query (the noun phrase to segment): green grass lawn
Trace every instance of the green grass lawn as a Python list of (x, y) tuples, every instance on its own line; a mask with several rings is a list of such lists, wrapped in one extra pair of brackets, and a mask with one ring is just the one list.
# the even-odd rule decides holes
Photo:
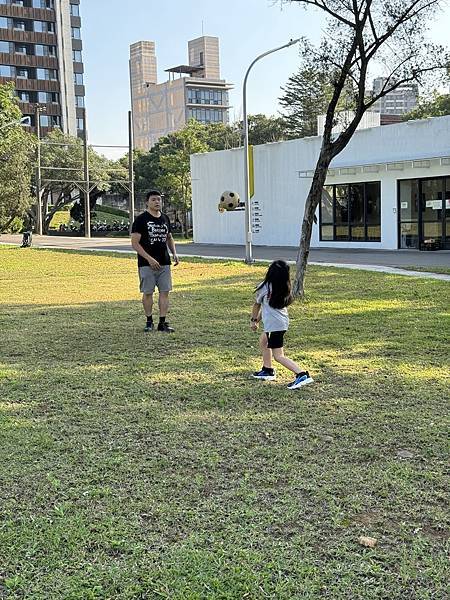
[[(445, 599), (449, 572), (446, 551), (449, 533), (446, 440), (449, 389), (448, 366), (448, 283), (343, 269), (311, 267), (307, 278), (308, 301), (291, 307), (292, 326), (287, 336), (286, 353), (310, 370), (317, 383), (293, 393), (285, 388), (291, 376), (281, 368), (278, 381), (264, 384), (248, 377), (260, 364), (256, 335), (247, 327), (254, 285), (261, 279), (265, 268), (232, 262), (183, 261), (174, 271), (175, 287), (170, 321), (177, 330), (174, 335), (144, 334), (134, 257), (0, 247), (0, 598), (43, 600), (138, 599), (402, 599)], [(377, 538), (376, 548), (365, 548), (357, 542), (360, 535)]]

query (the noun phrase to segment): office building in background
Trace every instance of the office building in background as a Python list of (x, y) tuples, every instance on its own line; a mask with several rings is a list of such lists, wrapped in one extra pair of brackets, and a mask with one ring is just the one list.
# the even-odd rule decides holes
[(140, 41), (130, 46), (130, 82), (134, 129), (134, 143), (136, 148), (148, 150), (163, 136), (180, 129), (192, 118), (202, 123), (229, 123), (229, 104), (228, 91), (232, 86), (222, 79), (220, 74), (219, 41), (217, 37), (203, 36), (188, 42), (188, 63), (166, 69), (168, 80), (163, 83), (157, 83), (157, 61), (154, 41)]
[(13, 81), (15, 85), (23, 114), (30, 117), (32, 129), (35, 129), (36, 105), (40, 105), (40, 122), (43, 134), (55, 127), (59, 127), (66, 134), (83, 136), (85, 127), (84, 120), (85, 90), (83, 78), (83, 70), (80, 7), (80, 0), (0, 0), (0, 84)]
[[(409, 112), (417, 106), (419, 92), (417, 83), (411, 82), (400, 85), (397, 89), (390, 92), (376, 102), (371, 109), (371, 111), (387, 115), (403, 115)], [(386, 81), (386, 78), (380, 77), (374, 79), (372, 92), (375, 96), (380, 93)]]

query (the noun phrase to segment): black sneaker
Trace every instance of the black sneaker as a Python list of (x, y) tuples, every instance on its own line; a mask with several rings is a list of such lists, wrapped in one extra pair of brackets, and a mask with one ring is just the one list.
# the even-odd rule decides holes
[(149, 332), (154, 330), (154, 324), (153, 322), (151, 323), (147, 323), (144, 329), (144, 332)]
[(276, 373), (274, 369), (272, 372), (268, 372), (267, 370), (263, 368), (258, 372), (254, 372), (252, 375), (253, 378), (262, 380), (271, 381), (275, 380), (276, 378)]
[(162, 323), (159, 323), (156, 331), (168, 333), (173, 333), (175, 330), (166, 322)]

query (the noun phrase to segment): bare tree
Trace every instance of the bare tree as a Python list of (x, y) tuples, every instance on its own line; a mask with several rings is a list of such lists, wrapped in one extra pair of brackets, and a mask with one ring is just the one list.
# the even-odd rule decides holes
[[(322, 142), (311, 185), (306, 201), (293, 289), (296, 296), (304, 296), (304, 280), (309, 253), (314, 216), (321, 198), (329, 164), (347, 146), (364, 114), (375, 102), (404, 83), (415, 81), (422, 85), (426, 78), (439, 75), (444, 76), (450, 63), (448, 50), (426, 40), (426, 33), (432, 19), (436, 17), (445, 4), (445, 0), (279, 0), (280, 4), (293, 3), (321, 10), (327, 16), (326, 36), (317, 48), (305, 41), (301, 52), (304, 63), (332, 76), (333, 93), (327, 109)], [(332, 130), (337, 121), (339, 100), (351, 84), (354, 91), (353, 115), (342, 125), (340, 134), (333, 134)], [(376, 95), (367, 93), (368, 78), (373, 76), (376, 69), (381, 70), (385, 81), (381, 89)]]

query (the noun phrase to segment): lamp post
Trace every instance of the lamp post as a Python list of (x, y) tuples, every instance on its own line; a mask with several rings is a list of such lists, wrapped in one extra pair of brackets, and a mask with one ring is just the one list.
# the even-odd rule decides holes
[(264, 57), (280, 50), (291, 46), (300, 42), (300, 39), (291, 40), (287, 43), (281, 46), (265, 52), (254, 59), (248, 68), (244, 79), (243, 88), (243, 119), (244, 141), (244, 189), (245, 211), (245, 262), (250, 265), (253, 261), (252, 252), (252, 233), (250, 195), (249, 172), (249, 154), (248, 131), (247, 106), (246, 94), (247, 80), (250, 72), (255, 63)]
[(128, 114), (129, 142), (129, 165), (128, 163), (129, 171), (129, 207), (130, 229), (130, 235), (134, 220), (135, 204), (135, 192), (134, 169), (134, 147), (133, 112), (131, 109)]
[(43, 235), (43, 221), (41, 197), (41, 137), (40, 118), (40, 114), (45, 111), (45, 107), (41, 106), (38, 103), (35, 107), (36, 133), (37, 139), (37, 158), (36, 181), (36, 191), (37, 213), (37, 231), (38, 235)]

